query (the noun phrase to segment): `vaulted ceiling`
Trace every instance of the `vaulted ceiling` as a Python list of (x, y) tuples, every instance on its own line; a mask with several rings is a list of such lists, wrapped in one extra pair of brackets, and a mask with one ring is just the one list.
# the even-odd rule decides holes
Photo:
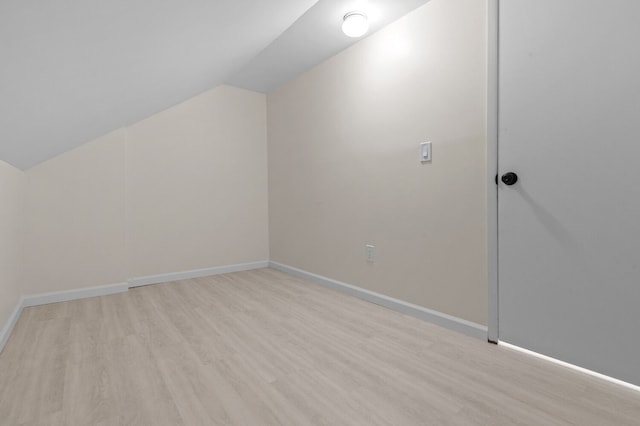
[(118, 128), (133, 123), (225, 82), (252, 90), (266, 92), (338, 52), (357, 40), (346, 37), (340, 32), (341, 18), (349, 10), (372, 10), (372, 32), (426, 2), (421, 0), (58, 0), (1, 0), (0, 9), (0, 159), (20, 168), (25, 169)]

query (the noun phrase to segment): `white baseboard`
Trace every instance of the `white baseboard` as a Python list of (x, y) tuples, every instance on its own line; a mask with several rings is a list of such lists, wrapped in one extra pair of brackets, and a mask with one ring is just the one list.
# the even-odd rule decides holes
[(129, 288), (174, 281), (222, 274), (245, 271), (269, 267), (269, 261), (258, 261), (249, 263), (231, 265), (200, 269), (171, 273), (148, 276), (129, 279), (128, 282)]
[(13, 312), (0, 332), (0, 351), (1, 353), (12, 332), (22, 312), (23, 308), (61, 302), (126, 292), (129, 288), (127, 283), (116, 284), (85, 288), (31, 295), (24, 295), (20, 297)]
[(45, 293), (33, 295), (27, 295), (23, 296), (24, 302), (23, 307), (37, 306), (47, 304), (74, 300), (120, 293), (128, 291), (128, 283), (119, 283), (115, 284), (93, 287), (76, 289), (72, 290)]
[(9, 338), (15, 326), (22, 311), (24, 304), (24, 300), (22, 296), (18, 300), (18, 301), (14, 310), (4, 326), (0, 331), (0, 353), (1, 353)]
[(186, 279), (264, 268), (270, 267), (268, 260), (255, 262), (215, 267), (143, 277), (130, 279), (128, 282), (101, 286), (23, 296), (19, 299), (14, 311), (0, 332), (0, 352), (1, 352), (15, 326), (23, 308), (28, 307), (87, 298), (114, 294), (128, 291), (130, 288), (147, 285)]
[(361, 288), (286, 265), (275, 262), (269, 262), (269, 266), (274, 269), (332, 288), (356, 297), (373, 303), (435, 324), (464, 334), (469, 336), (478, 338), (483, 340), (487, 340), (487, 327), (483, 326), (479, 324), (426, 308)]
[(130, 288), (173, 281), (270, 267), (346, 293), (362, 299), (391, 309), (462, 333), (470, 336), (486, 340), (487, 336), (487, 327), (478, 324), (403, 301), (302, 270), (275, 262), (264, 261), (208, 268), (129, 279), (127, 283), (123, 283), (80, 289), (23, 296), (19, 300), (14, 311), (5, 325), (0, 332), (0, 352), (3, 349), (24, 307), (34, 306), (126, 292)]

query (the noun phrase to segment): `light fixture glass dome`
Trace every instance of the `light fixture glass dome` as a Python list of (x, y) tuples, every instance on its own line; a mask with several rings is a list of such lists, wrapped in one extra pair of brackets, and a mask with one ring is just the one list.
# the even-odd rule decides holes
[(342, 27), (343, 32), (348, 36), (355, 38), (363, 36), (369, 29), (369, 25), (367, 17), (363, 12), (354, 12), (356, 11), (347, 13), (344, 17), (344, 21)]

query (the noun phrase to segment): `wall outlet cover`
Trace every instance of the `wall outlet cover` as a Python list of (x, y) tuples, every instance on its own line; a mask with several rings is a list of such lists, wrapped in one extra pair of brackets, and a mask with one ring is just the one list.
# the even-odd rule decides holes
[(373, 263), (375, 260), (375, 246), (371, 245), (365, 245), (365, 258), (367, 262)]

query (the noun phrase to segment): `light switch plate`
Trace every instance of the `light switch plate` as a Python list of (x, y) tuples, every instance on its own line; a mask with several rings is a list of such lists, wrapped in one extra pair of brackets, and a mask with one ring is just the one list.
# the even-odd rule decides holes
[(422, 162), (426, 162), (431, 161), (431, 142), (425, 142), (420, 144), (420, 161)]

